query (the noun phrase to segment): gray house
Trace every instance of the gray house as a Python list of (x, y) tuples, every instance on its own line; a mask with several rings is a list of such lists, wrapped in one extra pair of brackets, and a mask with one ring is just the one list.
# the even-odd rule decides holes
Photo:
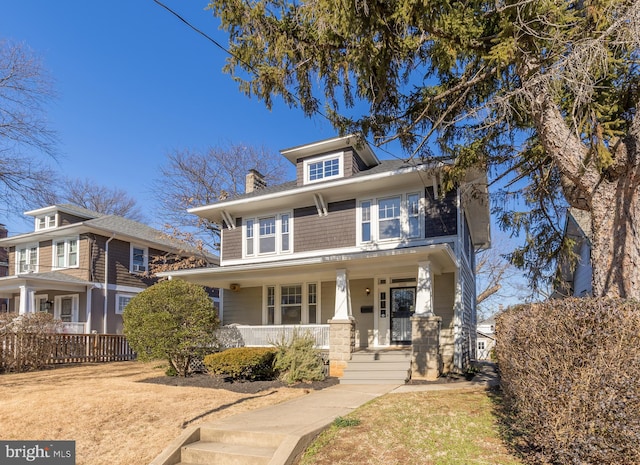
[(570, 207), (567, 212), (564, 234), (564, 238), (572, 240), (571, 253), (562, 255), (558, 258), (556, 276), (552, 298), (577, 297), (592, 296), (591, 235), (591, 219), (588, 212)]
[(71, 333), (94, 333), (122, 334), (122, 315), (124, 308), (131, 298), (157, 280), (147, 272), (155, 259), (174, 260), (180, 256), (190, 256), (199, 252), (157, 230), (138, 222), (115, 215), (105, 215), (72, 205), (63, 204), (46, 207), (24, 213), (34, 218), (34, 232), (0, 239), (0, 246), (8, 249), (8, 276), (0, 278), (0, 297), (8, 300), (8, 311), (21, 314), (42, 311), (51, 313), (63, 322), (63, 331)]
[(268, 187), (257, 171), (248, 173), (246, 193), (189, 211), (222, 226), (220, 267), (179, 271), (160, 274), (222, 289), (222, 324), (237, 324), (249, 345), (266, 345), (284, 331), (304, 330), (316, 336), (317, 346), (329, 349), (330, 374), (342, 377), (358, 352), (379, 354), (399, 349), (407, 351), (412, 362), (413, 377), (434, 378), (444, 371), (464, 370), (475, 350), (475, 249), (489, 247), (490, 239), (486, 173), (469, 173), (466, 181), (446, 192), (441, 184), (443, 164), (379, 160), (364, 140), (353, 134), (280, 151), (296, 168), (296, 180)]

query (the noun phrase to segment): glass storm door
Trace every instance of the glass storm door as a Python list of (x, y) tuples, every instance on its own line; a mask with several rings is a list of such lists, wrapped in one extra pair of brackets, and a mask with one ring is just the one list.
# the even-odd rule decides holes
[(415, 307), (416, 287), (404, 287), (400, 288), (390, 288), (391, 302), (391, 343), (404, 344), (411, 342), (411, 324), (410, 317), (414, 315)]

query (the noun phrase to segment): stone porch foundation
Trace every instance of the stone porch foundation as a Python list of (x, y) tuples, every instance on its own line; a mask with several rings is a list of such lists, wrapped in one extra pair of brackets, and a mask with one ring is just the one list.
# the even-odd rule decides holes
[(330, 325), (329, 338), (329, 376), (338, 377), (342, 377), (347, 366), (352, 354), (355, 350), (355, 341), (356, 337), (355, 330), (355, 319), (351, 318), (347, 320), (329, 320), (328, 323)]
[(439, 338), (442, 318), (437, 316), (415, 315), (411, 317), (412, 331), (412, 362), (411, 360), (412, 379), (435, 380), (442, 374), (442, 358), (440, 352)]

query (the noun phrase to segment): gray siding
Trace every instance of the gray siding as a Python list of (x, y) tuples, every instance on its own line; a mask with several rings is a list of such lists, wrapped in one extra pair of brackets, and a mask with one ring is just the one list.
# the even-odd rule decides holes
[(224, 296), (224, 300), (223, 325), (235, 324), (254, 325), (262, 325), (262, 287), (243, 288), (236, 292), (225, 291)]
[(441, 351), (445, 372), (450, 371), (453, 365), (454, 347), (454, 314), (455, 292), (455, 273), (447, 273), (434, 276), (434, 313), (438, 316), (442, 318), (442, 322), (440, 339)]
[(222, 229), (222, 238), (221, 259), (227, 260), (240, 259), (242, 258), (242, 218), (236, 218), (236, 229)]
[(294, 252), (303, 252), (334, 248), (356, 246), (356, 201), (352, 199), (328, 204), (328, 216), (319, 217), (315, 206), (296, 209), (294, 211)]

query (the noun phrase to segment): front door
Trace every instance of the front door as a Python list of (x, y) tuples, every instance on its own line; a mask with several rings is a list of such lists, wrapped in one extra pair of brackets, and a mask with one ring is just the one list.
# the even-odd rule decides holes
[(391, 304), (391, 312), (390, 317), (391, 321), (391, 342), (397, 344), (411, 344), (411, 324), (410, 317), (414, 315), (415, 307), (416, 287), (390, 288)]

